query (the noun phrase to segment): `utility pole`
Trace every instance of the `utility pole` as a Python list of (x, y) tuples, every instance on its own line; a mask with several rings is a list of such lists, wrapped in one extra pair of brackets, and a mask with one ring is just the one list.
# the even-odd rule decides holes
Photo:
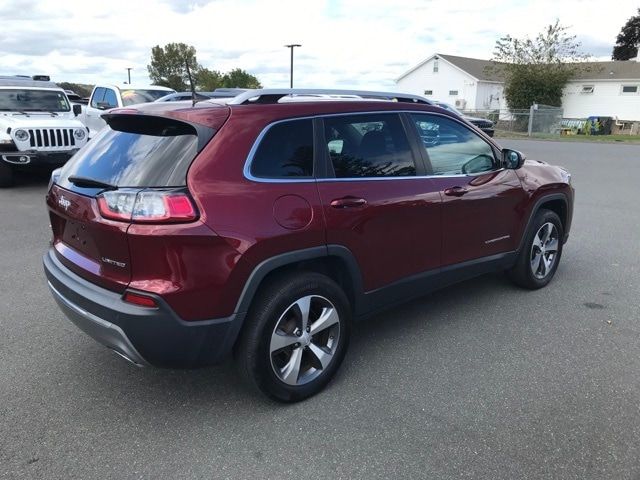
[(299, 44), (288, 44), (290, 45), (285, 45), (285, 47), (290, 49), (290, 87), (292, 90), (293, 86), (293, 68), (294, 48), (296, 47), (300, 47), (303, 45)]
[(131, 78), (130, 71), (134, 68), (132, 67), (127, 67), (126, 70), (127, 70), (128, 78), (128, 84), (131, 84)]

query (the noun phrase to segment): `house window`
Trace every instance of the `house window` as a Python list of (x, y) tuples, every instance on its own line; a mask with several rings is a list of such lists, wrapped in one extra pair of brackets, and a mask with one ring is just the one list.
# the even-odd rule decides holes
[(433, 95), (433, 90), (424, 90), (424, 95), (429, 96)]
[(583, 85), (581, 91), (581, 93), (585, 94), (589, 94), (594, 92), (594, 85)]
[(438, 73), (439, 69), (439, 59), (437, 58), (435, 58), (433, 64), (433, 73)]
[(624, 85), (623, 84), (621, 93), (624, 94), (637, 94), (638, 92), (638, 86), (636, 85)]
[(458, 94), (458, 90), (450, 90), (449, 92), (449, 96), (457, 96)]

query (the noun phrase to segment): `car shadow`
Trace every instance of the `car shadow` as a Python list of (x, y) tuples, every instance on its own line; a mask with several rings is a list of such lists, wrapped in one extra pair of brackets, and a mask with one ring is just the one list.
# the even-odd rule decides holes
[[(142, 396), (152, 399), (156, 408), (181, 410), (185, 404), (213, 408), (217, 405), (235, 405), (235, 412), (242, 411), (253, 414), (257, 411), (266, 412), (283, 408), (281, 404), (270, 401), (249, 389), (241, 380), (231, 359), (220, 365), (193, 370), (175, 370), (151, 368), (139, 368), (125, 362), (99, 345), (86, 342), (81, 350), (92, 350), (77, 353), (80, 358), (94, 358), (90, 366), (85, 364), (83, 387), (102, 390), (103, 386), (96, 378), (104, 378), (106, 369), (113, 380), (112, 393), (119, 398), (125, 397), (138, 398)], [(442, 334), (453, 329), (438, 329), (445, 324), (449, 327), (460, 327), (466, 321), (462, 306), (478, 303), (478, 309), (495, 295), (496, 290), (519, 290), (501, 274), (489, 274), (438, 291), (356, 323), (354, 327), (351, 343), (344, 363), (329, 387), (335, 396), (342, 386), (348, 385), (359, 368), (353, 364), (362, 361), (369, 365), (397, 353), (397, 343), (402, 343), (404, 338), (424, 334), (424, 329), (429, 328), (433, 333), (433, 341), (442, 341)], [(316, 402), (326, 394), (322, 394), (306, 402)], [(298, 408), (293, 405), (286, 408)]]
[(36, 170), (38, 171), (29, 172), (15, 171), (13, 175), (14, 182), (11, 188), (16, 189), (27, 187), (34, 187), (47, 186), (51, 175), (51, 171), (45, 170)]

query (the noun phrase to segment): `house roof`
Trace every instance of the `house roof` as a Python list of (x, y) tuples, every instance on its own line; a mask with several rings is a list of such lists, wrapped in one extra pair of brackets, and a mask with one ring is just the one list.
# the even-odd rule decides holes
[[(640, 80), (640, 61), (633, 60), (623, 61), (585, 62), (584, 64), (587, 68), (578, 72), (571, 80)], [(460, 69), (480, 81), (495, 82), (504, 82), (504, 75), (500, 72), (490, 68), (494, 63), (489, 60), (442, 54), (434, 54), (398, 78), (400, 80), (433, 58), (436, 57), (440, 58)]]
[(586, 62), (588, 69), (581, 71), (574, 76), (572, 80), (640, 80), (640, 62), (635, 60), (628, 60), (626, 61)]
[(504, 81), (504, 76), (499, 72), (492, 71), (490, 67), (494, 65), (493, 61), (466, 57), (439, 54), (438, 56), (444, 59), (450, 63), (463, 70), (480, 81), (485, 81), (500, 82)]

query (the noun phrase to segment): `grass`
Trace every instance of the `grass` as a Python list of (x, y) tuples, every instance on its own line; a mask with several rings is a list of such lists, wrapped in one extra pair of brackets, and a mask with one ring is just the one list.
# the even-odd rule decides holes
[(496, 130), (495, 135), (496, 138), (528, 139), (535, 140), (547, 140), (573, 142), (586, 142), (609, 143), (640, 143), (640, 135), (565, 135), (543, 134), (533, 134), (530, 138), (526, 133), (505, 131), (501, 130)]

